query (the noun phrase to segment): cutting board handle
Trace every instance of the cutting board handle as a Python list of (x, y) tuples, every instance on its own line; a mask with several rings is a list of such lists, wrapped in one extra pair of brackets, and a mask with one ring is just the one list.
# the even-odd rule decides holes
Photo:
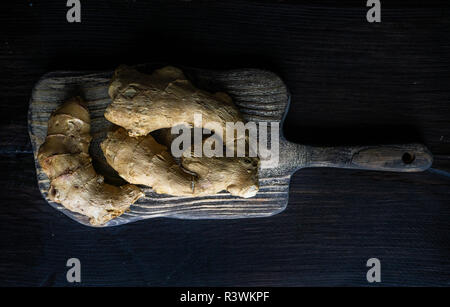
[(322, 147), (306, 146), (305, 150), (306, 154), (304, 163), (305, 167), (330, 167), (356, 169), (403, 172), (418, 172), (423, 171), (429, 168), (433, 161), (432, 155), (424, 145), (420, 144), (401, 144), (399, 145), (356, 146), (328, 147)]

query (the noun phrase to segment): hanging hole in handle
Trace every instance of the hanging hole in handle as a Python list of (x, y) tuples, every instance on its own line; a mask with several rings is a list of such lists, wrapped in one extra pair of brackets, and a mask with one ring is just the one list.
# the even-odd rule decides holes
[(407, 164), (411, 164), (415, 159), (415, 158), (414, 154), (411, 154), (407, 152), (406, 152), (402, 155), (402, 159), (403, 163)]

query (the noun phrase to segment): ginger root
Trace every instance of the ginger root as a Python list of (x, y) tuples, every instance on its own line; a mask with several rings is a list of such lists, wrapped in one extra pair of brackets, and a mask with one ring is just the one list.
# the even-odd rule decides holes
[(113, 167), (121, 177), (131, 183), (149, 186), (157, 193), (181, 196), (186, 196), (193, 195), (194, 187), (194, 179), (192, 175), (183, 171), (167, 150), (167, 147), (157, 143), (150, 134), (146, 136), (133, 138), (129, 136), (124, 128), (119, 128), (114, 131), (109, 132), (106, 139), (101, 143), (101, 147), (104, 154), (109, 165)]
[(49, 198), (70, 210), (88, 216), (92, 225), (100, 225), (124, 213), (132, 203), (144, 195), (138, 187), (130, 184), (118, 187), (104, 183), (104, 178), (94, 170), (88, 150), (91, 139), (90, 130), (90, 119), (88, 110), (84, 107), (81, 98), (77, 97), (69, 100), (52, 113), (48, 122), (48, 128), (46, 140), (38, 150), (38, 160), (44, 172), (50, 180)]
[[(167, 150), (166, 146), (160, 144), (150, 135), (135, 138), (128, 136), (126, 130), (121, 127), (113, 131), (109, 132), (106, 139), (100, 144), (109, 165), (113, 167), (121, 177), (131, 183), (149, 186), (157, 193), (179, 196), (203, 196), (214, 195), (221, 191), (226, 190), (233, 195), (246, 198), (254, 196), (259, 189), (257, 172), (259, 159), (244, 157), (223, 157), (219, 158), (213, 157), (181, 157), (182, 165), (189, 173), (179, 166)], [(166, 141), (170, 142), (171, 136), (165, 135)], [(197, 176), (192, 176), (193, 172)]]
[[(158, 193), (198, 196), (214, 195), (223, 190), (227, 190), (233, 195), (243, 197), (253, 197), (258, 190), (258, 173), (259, 159), (246, 157), (182, 157), (181, 161), (184, 169), (177, 165), (165, 147), (157, 143), (149, 133), (182, 124), (191, 127), (201, 128), (204, 123), (217, 123), (222, 127), (221, 135), (225, 140), (226, 123), (243, 122), (241, 114), (228, 95), (220, 92), (213, 94), (196, 88), (186, 77), (180, 69), (169, 66), (156, 70), (151, 74), (144, 74), (125, 66), (120, 66), (115, 72), (108, 92), (113, 101), (107, 108), (104, 115), (111, 122), (126, 129), (110, 133), (102, 145), (103, 150), (108, 162), (123, 178), (132, 183), (151, 186)], [(201, 115), (202, 120), (200, 124), (194, 120), (194, 114)], [(237, 141), (235, 134), (231, 141)], [(189, 172), (196, 173), (193, 178)]]
[(194, 192), (195, 196), (204, 196), (213, 195), (224, 190), (228, 191), (231, 195), (246, 198), (253, 197), (259, 191), (258, 176), (258, 160), (254, 158), (242, 157), (192, 157), (182, 157), (182, 166), (186, 169), (196, 174), (198, 179), (195, 183), (195, 187)]
[[(108, 92), (113, 101), (107, 108), (104, 115), (107, 120), (126, 129), (130, 136), (144, 136), (153, 131), (163, 128), (169, 128), (183, 123), (188, 126), (201, 128), (194, 120), (194, 114), (202, 115), (203, 121), (219, 123), (225, 129), (225, 122), (235, 122), (242, 121), (242, 117), (230, 98), (226, 93), (218, 92), (213, 94), (196, 88), (186, 77), (180, 69), (170, 66), (156, 70), (151, 74), (144, 74), (126, 66), (120, 66), (115, 72)], [(225, 130), (222, 135), (225, 136)]]
[[(259, 169), (259, 158), (255, 157), (195, 157), (193, 145), (190, 149), (191, 156), (182, 155), (180, 161), (183, 169), (196, 174), (196, 179), (194, 183), (194, 192), (195, 196), (204, 196), (213, 195), (225, 190), (234, 196), (246, 198), (255, 196), (259, 189), (258, 171)], [(170, 129), (162, 129), (157, 132), (158, 140), (168, 147), (179, 134), (171, 134)]]

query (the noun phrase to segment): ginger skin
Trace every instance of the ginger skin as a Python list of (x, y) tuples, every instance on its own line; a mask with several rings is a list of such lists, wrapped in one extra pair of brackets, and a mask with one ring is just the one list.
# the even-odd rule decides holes
[(101, 225), (122, 214), (138, 199), (144, 195), (138, 187), (130, 184), (118, 187), (104, 183), (104, 178), (94, 170), (88, 150), (91, 139), (90, 130), (90, 119), (88, 110), (84, 107), (81, 98), (77, 97), (69, 100), (51, 114), (49, 121), (46, 140), (38, 150), (38, 160), (44, 172), (50, 180), (49, 198), (70, 210), (84, 215), (90, 218), (90, 223), (96, 226)]
[[(144, 137), (130, 137), (124, 128), (119, 128), (114, 131), (109, 132), (106, 139), (100, 145), (109, 165), (113, 167), (121, 177), (131, 183), (149, 186), (157, 193), (178, 196), (203, 196), (214, 195), (225, 189), (233, 195), (246, 198), (254, 196), (258, 190), (258, 180), (257, 173), (259, 161), (255, 158), (241, 157), (230, 158), (224, 157), (219, 158), (195, 157), (181, 157), (182, 165), (186, 170), (196, 173), (196, 177), (184, 171), (176, 162), (167, 150), (167, 147), (156, 142), (150, 134)], [(168, 129), (161, 135), (170, 143), (172, 136), (164, 134), (169, 133)]]
[(257, 173), (258, 167), (258, 160), (253, 158), (242, 157), (232, 157), (226, 158), (220, 157), (202, 157), (200, 158), (192, 156), (193, 157), (182, 157), (182, 166), (186, 169), (196, 174), (198, 179), (195, 185), (195, 196), (205, 196), (217, 194), (219, 192), (225, 190), (234, 196), (246, 198), (255, 196), (259, 189)]
[(152, 187), (155, 192), (161, 194), (167, 194), (179, 196), (192, 196), (194, 185), (193, 176), (183, 171), (167, 150), (167, 147), (157, 143), (150, 134), (146, 136), (133, 138), (128, 135), (125, 129), (119, 128), (114, 131), (109, 132), (106, 139), (101, 143), (101, 147), (104, 154), (109, 165), (113, 167), (121, 177), (133, 184), (140, 184)]
[[(254, 196), (259, 189), (258, 180), (259, 159), (246, 157), (182, 157), (181, 161), (184, 169), (196, 174), (195, 178), (183, 175), (183, 169), (176, 165), (174, 159), (169, 159), (170, 154), (148, 134), (156, 130), (165, 131), (174, 126), (182, 124), (189, 127), (202, 128), (202, 124), (215, 122), (222, 127), (222, 131), (213, 131), (221, 134), (222, 140), (226, 139), (226, 123), (243, 122), (241, 114), (228, 95), (220, 92), (213, 94), (196, 88), (186, 77), (180, 69), (169, 66), (156, 70), (151, 74), (144, 74), (126, 66), (120, 66), (115, 72), (108, 92), (113, 101), (107, 108), (104, 115), (111, 122), (126, 129), (130, 137), (126, 138), (125, 130), (120, 132), (121, 142), (111, 141), (118, 138), (113, 133), (108, 136), (110, 144), (104, 143), (102, 147), (108, 162), (125, 179), (132, 183), (152, 186), (156, 193), (163, 193), (175, 195), (208, 196), (227, 189), (232, 195), (246, 198)], [(164, 157), (165, 164), (161, 163), (156, 167), (154, 162), (156, 153)], [(145, 142), (133, 141), (133, 137), (144, 137), (151, 139)], [(194, 114), (202, 115), (201, 125), (194, 121)], [(171, 142), (163, 144), (170, 148)], [(235, 142), (237, 137), (235, 136), (230, 140)]]
[[(193, 114), (201, 114), (204, 122), (217, 122), (225, 129), (225, 123), (242, 121), (242, 117), (230, 98), (226, 93), (218, 92), (213, 94), (196, 88), (186, 77), (180, 69), (170, 66), (156, 70), (151, 74), (144, 74), (126, 66), (120, 66), (115, 72), (108, 92), (113, 102), (107, 107), (104, 115), (107, 120), (126, 129), (130, 136), (144, 136), (153, 131), (163, 128), (169, 128), (183, 123), (187, 126), (201, 128), (194, 121)], [(225, 136), (225, 130), (222, 135)]]
[[(256, 157), (195, 157), (193, 146), (187, 150), (191, 152), (190, 156), (182, 154), (181, 163), (183, 169), (196, 174), (196, 179), (194, 183), (194, 196), (205, 196), (214, 195), (224, 190), (235, 196), (246, 198), (255, 196), (259, 188), (258, 172), (259, 166), (259, 159)], [(170, 147), (173, 140), (179, 135), (170, 133), (170, 129), (162, 129), (158, 131), (158, 138), (165, 146)]]

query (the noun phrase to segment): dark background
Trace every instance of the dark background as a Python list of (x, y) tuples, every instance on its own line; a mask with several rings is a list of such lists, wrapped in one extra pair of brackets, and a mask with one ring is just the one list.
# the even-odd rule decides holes
[[(450, 177), (450, 113), (450, 10), (439, 3), (418, 4), (414, 0), (404, 4), (382, 3), (382, 22), (377, 24), (366, 22), (366, 0), (349, 2), (315, 1), (170, 1), (82, 1), (81, 24), (67, 24), (65, 1), (17, 1), (1, 7), (0, 48), (0, 286), (66, 286), (67, 258), (78, 257), (82, 265), (82, 285), (210, 286), (302, 286), (369, 285), (366, 280), (366, 261), (373, 256), (381, 260), (382, 285), (450, 285)], [(328, 169), (304, 169), (292, 178), (288, 208), (276, 216), (258, 219), (198, 221), (163, 219), (148, 220), (109, 229), (93, 229), (78, 224), (50, 207), (39, 194), (26, 120), (29, 98), (34, 84), (44, 73), (54, 70), (113, 69), (120, 63), (134, 64), (161, 61), (169, 63), (219, 69), (253, 67), (270, 69), (281, 76), (292, 93), (292, 103), (283, 130), (289, 140), (311, 144), (365, 144), (421, 141), (426, 144), (436, 157), (432, 170), (422, 173), (395, 173)]]

